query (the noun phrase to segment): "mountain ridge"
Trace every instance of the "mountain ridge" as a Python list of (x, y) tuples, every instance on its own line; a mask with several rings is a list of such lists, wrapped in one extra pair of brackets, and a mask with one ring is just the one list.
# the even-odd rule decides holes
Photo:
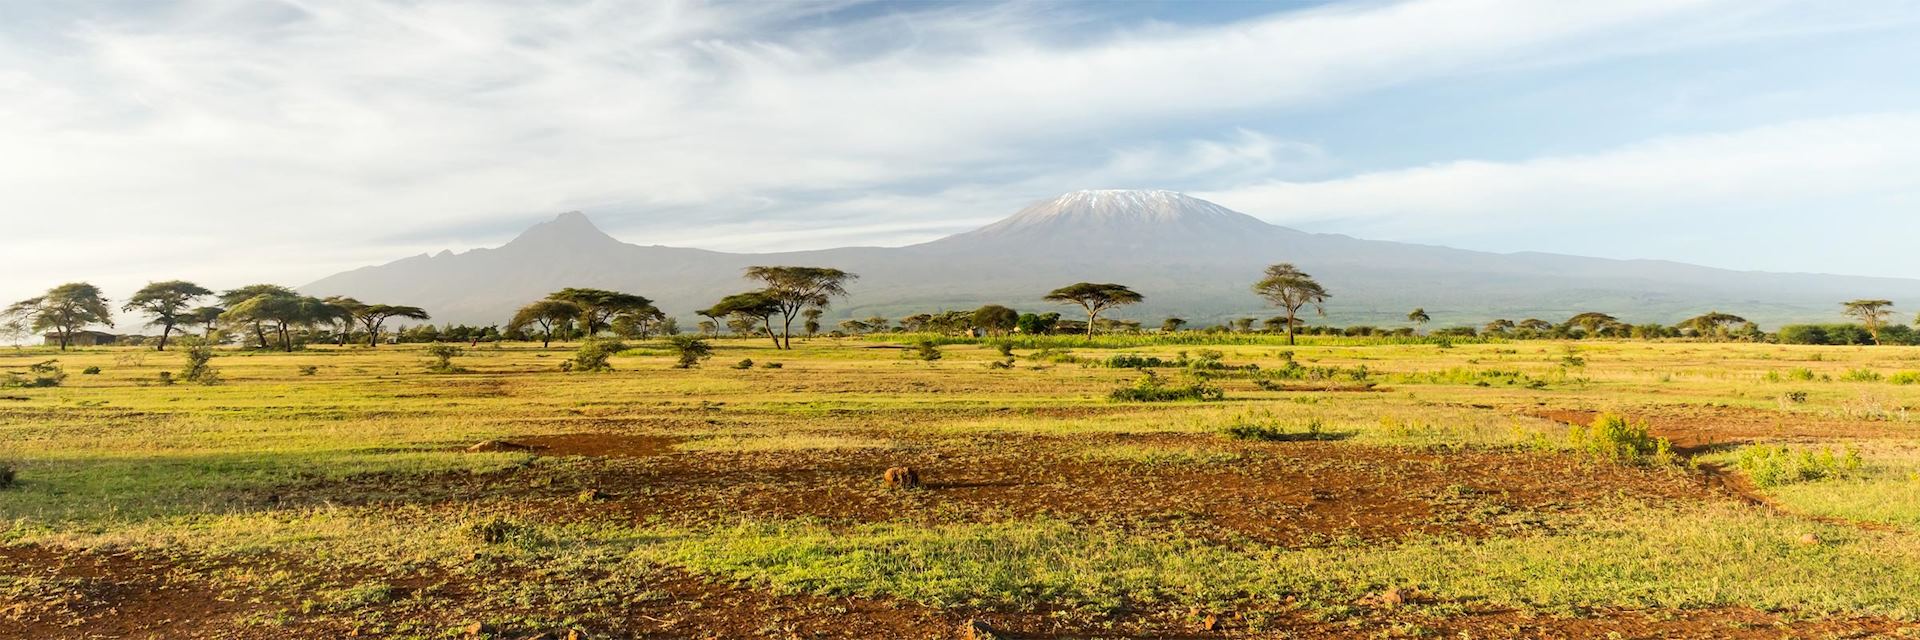
[(518, 306), (562, 287), (585, 286), (620, 289), (648, 296), (669, 313), (686, 319), (721, 296), (751, 288), (738, 274), (749, 264), (780, 263), (838, 267), (862, 275), (828, 318), (886, 316), (997, 303), (1032, 311), (1052, 307), (1039, 299), (1050, 289), (1081, 280), (1123, 282), (1147, 295), (1147, 303), (1119, 311), (1117, 316), (1148, 320), (1175, 314), (1198, 323), (1272, 314), (1248, 289), (1266, 263), (1294, 262), (1332, 289), (1328, 321), (1341, 324), (1398, 324), (1411, 307), (1426, 307), (1438, 323), (1480, 323), (1497, 317), (1559, 319), (1584, 311), (1605, 311), (1635, 322), (1671, 322), (1712, 309), (1739, 314), (1768, 325), (1788, 321), (1838, 321), (1839, 301), (1859, 297), (1920, 297), (1920, 280), (1808, 273), (1737, 271), (1655, 259), (1618, 260), (1536, 252), (1496, 253), (1305, 232), (1273, 224), (1192, 196), (1163, 190), (1084, 190), (1037, 201), (994, 224), (927, 242), (899, 247), (856, 247), (771, 253), (738, 253), (622, 242), (601, 230), (582, 212), (567, 212), (533, 226), (499, 247), (416, 256), (335, 274), (301, 288), (309, 293), (424, 306), (440, 321), (488, 324), (503, 322)]

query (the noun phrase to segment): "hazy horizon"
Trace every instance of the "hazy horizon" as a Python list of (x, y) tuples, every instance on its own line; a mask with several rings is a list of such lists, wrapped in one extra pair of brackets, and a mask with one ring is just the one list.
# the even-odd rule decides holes
[(1666, 260), (1741, 270), (1920, 278), (1920, 257), (1900, 244), (1919, 229), (1920, 95), (1902, 66), (1920, 50), (1920, 8), (1905, 2), (1623, 2), (1581, 5), (1475, 0), (1338, 3), (501, 3), (105, 1), (0, 6), (0, 206), (0, 252), (12, 258), (0, 294), (9, 303), (65, 281), (92, 280), (118, 301), (147, 280), (192, 279), (217, 289), (266, 280), (296, 286), (336, 272), (425, 253), (500, 245), (531, 225), (577, 209), (622, 242), (757, 252), (913, 244), (978, 227), (1058, 193), (1091, 188), (1171, 188), (1298, 230), (1480, 250)]

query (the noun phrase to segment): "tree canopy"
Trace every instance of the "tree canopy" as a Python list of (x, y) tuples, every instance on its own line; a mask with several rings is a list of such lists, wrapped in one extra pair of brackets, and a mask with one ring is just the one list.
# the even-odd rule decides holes
[(1886, 319), (1890, 317), (1892, 312), (1890, 308), (1894, 304), (1891, 300), (1868, 299), (1859, 299), (1843, 303), (1843, 312), (1847, 315), (1860, 320), (1867, 330), (1876, 345), (1880, 345), (1880, 330)]
[(639, 295), (601, 289), (569, 287), (550, 294), (547, 299), (569, 302), (579, 309), (578, 321), (585, 335), (592, 338), (600, 329), (609, 327), (611, 318), (619, 314), (641, 312), (653, 309), (652, 300)]
[(760, 295), (773, 302), (777, 313), (783, 318), (783, 331), (778, 337), (779, 348), (791, 348), (790, 342), (793, 322), (806, 308), (827, 308), (833, 298), (847, 295), (845, 284), (857, 279), (857, 275), (836, 268), (793, 266), (750, 266), (743, 271), (746, 279), (757, 280), (765, 286)]
[(711, 317), (734, 317), (742, 320), (755, 319), (763, 326), (777, 348), (782, 346), (780, 336), (774, 333), (770, 318), (781, 313), (783, 308), (779, 301), (764, 291), (752, 291), (729, 295), (702, 313)]
[(1103, 311), (1120, 306), (1138, 303), (1144, 301), (1144, 296), (1123, 285), (1108, 283), (1096, 283), (1080, 282), (1051, 291), (1043, 299), (1051, 302), (1075, 304), (1081, 306), (1088, 314), (1087, 329), (1088, 338), (1092, 336), (1096, 320)]
[(197, 299), (214, 293), (210, 290), (188, 281), (174, 280), (150, 283), (135, 293), (122, 308), (123, 311), (139, 311), (151, 318), (147, 325), (163, 328), (155, 350), (164, 351), (170, 335), (176, 327), (185, 324), (192, 324), (193, 318), (189, 317), (189, 306)]
[(84, 327), (93, 324), (113, 325), (111, 311), (108, 301), (95, 286), (83, 281), (56, 286), (40, 296), (16, 302), (6, 308), (0, 315), (31, 331), (56, 330), (59, 335), (60, 348), (64, 351), (71, 345), (73, 333)]
[(1252, 287), (1255, 292), (1276, 306), (1286, 311), (1289, 344), (1295, 344), (1297, 331), (1293, 328), (1298, 325), (1298, 310), (1311, 304), (1319, 315), (1325, 316), (1324, 304), (1332, 295), (1310, 275), (1300, 270), (1291, 263), (1279, 263), (1268, 267), (1263, 278)]

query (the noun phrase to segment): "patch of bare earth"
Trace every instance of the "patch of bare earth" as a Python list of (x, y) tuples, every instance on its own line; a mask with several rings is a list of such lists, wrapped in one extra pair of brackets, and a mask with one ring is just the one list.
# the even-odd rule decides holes
[(0, 547), (0, 638), (264, 638), (273, 636), (240, 631), (236, 618), (262, 608), (259, 604), (234, 599), (179, 562), (127, 553), (113, 554), (75, 552), (34, 546)]
[[(845, 522), (904, 521), (937, 524), (1047, 517), (1179, 530), (1214, 541), (1307, 546), (1338, 540), (1393, 540), (1415, 535), (1485, 535), (1532, 526), (1537, 515), (1577, 510), (1626, 497), (1654, 502), (1710, 499), (1714, 494), (1696, 478), (1682, 473), (1593, 464), (1563, 455), (1489, 450), (1428, 450), (1331, 442), (1240, 443), (1201, 433), (1057, 437), (997, 435), (959, 442), (905, 444), (897, 448), (660, 454), (658, 441), (621, 439), (548, 441), (538, 453), (596, 456), (559, 470), (525, 469), (479, 480), (476, 491), (503, 499), (496, 503), (538, 517), (566, 520), (621, 519), (710, 525), (746, 518), (813, 517)], [(1238, 458), (1215, 462), (1148, 464), (1085, 457), (1088, 446), (1119, 445), (1232, 452)], [(918, 490), (889, 489), (879, 480), (887, 468), (913, 466), (926, 485)], [(600, 500), (577, 499), (587, 490), (600, 491)]]

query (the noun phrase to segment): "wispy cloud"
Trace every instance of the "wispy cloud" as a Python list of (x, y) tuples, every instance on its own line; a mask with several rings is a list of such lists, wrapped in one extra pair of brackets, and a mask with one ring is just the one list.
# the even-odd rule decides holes
[[(380, 257), (500, 239), (502, 231), (561, 210), (585, 209), (624, 238), (730, 248), (805, 248), (847, 240), (888, 245), (921, 240), (1056, 192), (1091, 186), (1160, 186), (1223, 191), (1276, 178), (1298, 180), (1345, 169), (1339, 150), (1265, 126), (1294, 109), (1319, 109), (1384, 88), (1521, 66), (1631, 55), (1779, 28), (1780, 18), (1732, 0), (1634, 0), (1546, 4), (1527, 0), (1414, 0), (1294, 10), (1223, 23), (1128, 22), (1116, 31), (1078, 9), (1029, 3), (877, 6), (864, 3), (571, 2), (567, 3), (183, 0), (150, 4), (62, 3), (0, 28), (0, 215), (5, 217), (0, 253), (43, 257), (7, 276), (0, 292), (13, 297), (54, 281), (107, 271), (163, 278), (189, 269), (225, 284), (269, 276), (294, 282)], [(245, 246), (267, 263), (207, 265), (209, 244)], [(1374, 217), (1358, 195), (1342, 195), (1339, 210)], [(93, 246), (139, 247), (101, 255)]]

